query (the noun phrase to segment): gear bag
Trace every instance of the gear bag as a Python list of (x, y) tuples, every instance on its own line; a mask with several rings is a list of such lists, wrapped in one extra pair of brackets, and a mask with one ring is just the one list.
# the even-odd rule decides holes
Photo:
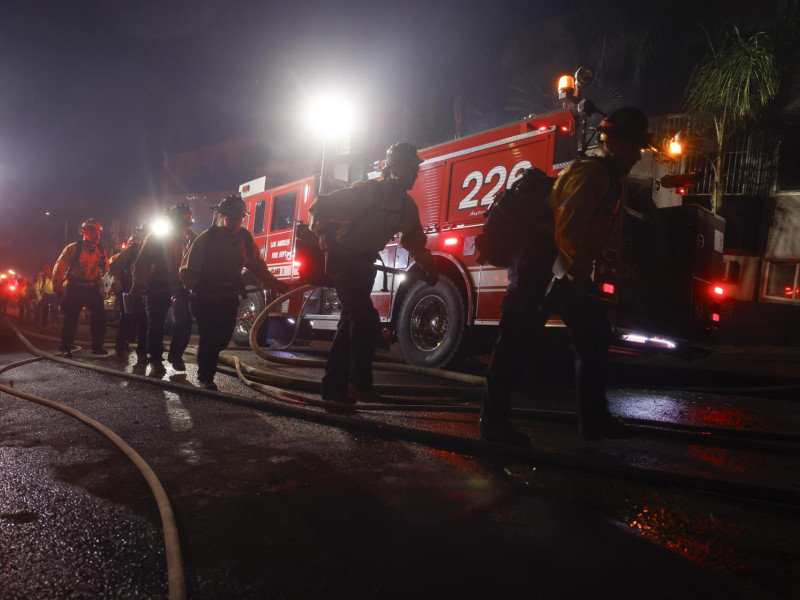
[(519, 179), (496, 197), (484, 214), (485, 220), (482, 233), (477, 236), (475, 243), (479, 255), (477, 259), (478, 264), (489, 264), (499, 267), (510, 267), (514, 256), (537, 247), (554, 247), (553, 239), (554, 225), (553, 214), (546, 201), (555, 181), (538, 168), (529, 168), (524, 171)]

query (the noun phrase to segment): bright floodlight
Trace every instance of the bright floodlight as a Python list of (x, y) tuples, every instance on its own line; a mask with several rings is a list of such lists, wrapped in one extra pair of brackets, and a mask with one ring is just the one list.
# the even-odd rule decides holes
[(162, 237), (166, 236), (171, 230), (171, 225), (168, 219), (163, 217), (159, 217), (153, 221), (151, 225), (150, 230), (155, 236)]
[(318, 97), (309, 104), (307, 115), (308, 122), (314, 129), (322, 131), (324, 135), (329, 136), (341, 135), (350, 131), (354, 117), (354, 111), (351, 103), (342, 95), (331, 92)]

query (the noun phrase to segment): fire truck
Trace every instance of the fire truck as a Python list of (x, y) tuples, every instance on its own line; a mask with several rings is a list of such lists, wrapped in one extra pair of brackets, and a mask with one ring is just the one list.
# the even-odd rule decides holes
[[(554, 177), (576, 158), (581, 118), (573, 108), (567, 108), (419, 150), (423, 162), (411, 196), (415, 201), (441, 276), (435, 287), (428, 284), (395, 238), (380, 253), (380, 263), (394, 272), (377, 272), (372, 297), (382, 322), (382, 339), (397, 342), (408, 363), (441, 368), (467, 355), (473, 343), (495, 332), (508, 282), (506, 269), (478, 263), (475, 241), (484, 224), (484, 213), (497, 195), (518, 180), (525, 169), (536, 167)], [(678, 194), (661, 209), (653, 201), (653, 179), (665, 166), (654, 152), (645, 152), (636, 176), (628, 179), (622, 226), (615, 242), (606, 249), (596, 282), (599, 295), (608, 301), (609, 317), (616, 336), (614, 347), (623, 350), (658, 350), (687, 354), (713, 349), (718, 336), (723, 289), (718, 284), (722, 270), (724, 220), (697, 205), (682, 206)], [(250, 212), (246, 226), (251, 231), (269, 268), (279, 278), (290, 283), (298, 280), (294, 232), (295, 222), (308, 223), (308, 210), (319, 182), (317, 177), (310, 177), (267, 190), (263, 178), (243, 184), (239, 190)], [(319, 288), (305, 297), (301, 324), (312, 331), (335, 330), (340, 309), (333, 289)], [(234, 340), (246, 345), (250, 326), (266, 300), (254, 288), (240, 307)], [(281, 311), (286, 319), (298, 318), (299, 305), (286, 303)], [(325, 193), (347, 184), (326, 179)], [(551, 318), (547, 325), (564, 326), (557, 318)]]

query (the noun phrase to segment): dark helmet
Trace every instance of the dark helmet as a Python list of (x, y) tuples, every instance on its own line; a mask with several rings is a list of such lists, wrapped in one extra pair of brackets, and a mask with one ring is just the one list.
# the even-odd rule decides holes
[(238, 217), (242, 217), (249, 214), (246, 209), (246, 205), (239, 194), (231, 194), (222, 199), (218, 205), (211, 208), (215, 211), (228, 216)]
[(615, 111), (610, 115), (606, 117), (596, 129), (601, 135), (601, 139), (605, 139), (605, 136), (632, 143), (643, 149), (650, 147), (650, 139), (647, 132), (649, 124), (647, 116), (639, 109), (632, 107), (625, 107)]
[(186, 202), (183, 202), (172, 205), (166, 210), (166, 215), (171, 221), (176, 222), (185, 227), (189, 227), (195, 222), (192, 216), (191, 208)]
[(399, 164), (414, 164), (416, 167), (424, 161), (418, 156), (416, 147), (406, 142), (395, 142), (387, 151), (386, 156), (386, 167), (392, 167)]

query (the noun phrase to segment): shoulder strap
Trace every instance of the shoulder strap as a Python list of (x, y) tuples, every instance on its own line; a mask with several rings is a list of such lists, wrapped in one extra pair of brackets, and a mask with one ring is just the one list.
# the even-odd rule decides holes
[(70, 262), (65, 272), (65, 279), (68, 279), (70, 275), (72, 269), (78, 265), (80, 257), (82, 250), (82, 240), (75, 241), (75, 250)]

